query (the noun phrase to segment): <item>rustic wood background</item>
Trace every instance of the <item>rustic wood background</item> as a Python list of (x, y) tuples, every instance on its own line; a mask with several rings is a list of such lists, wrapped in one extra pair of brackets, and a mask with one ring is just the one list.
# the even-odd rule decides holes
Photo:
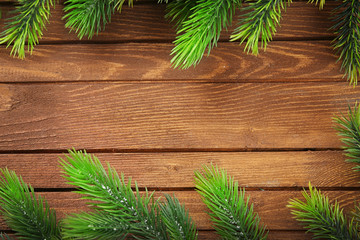
[[(171, 69), (169, 56), (175, 36), (174, 29), (164, 19), (165, 5), (158, 5), (155, 1), (138, 1), (132, 9), (125, 6), (121, 14), (115, 14), (106, 30), (91, 40), (79, 40), (64, 27), (62, 4), (57, 4), (40, 45), (24, 61), (9, 56), (10, 50), (1, 45), (0, 61), (0, 166), (14, 170), (35, 187), (36, 191), (44, 195), (62, 218), (64, 214), (87, 209), (60, 176), (58, 160), (70, 148), (85, 149), (137, 181), (140, 186), (158, 190), (158, 195), (164, 192), (174, 193), (189, 209), (200, 231), (200, 239), (216, 239), (200, 196), (194, 191), (193, 172), (203, 164), (212, 162), (226, 169), (245, 187), (262, 219), (270, 231), (269, 239), (311, 239), (309, 235), (293, 220), (286, 205), (290, 198), (301, 197), (300, 191), (311, 182), (337, 200), (349, 211), (360, 196), (360, 176), (351, 170), (352, 165), (344, 163), (340, 142), (333, 128), (331, 117), (347, 110), (347, 104), (360, 100), (360, 87), (351, 88), (343, 78), (330, 43), (334, 36), (327, 29), (331, 26), (330, 11), (336, 4), (328, 1), (323, 11), (303, 1), (292, 3), (283, 17), (282, 24), (269, 48), (257, 57), (245, 54), (242, 47), (227, 41), (229, 34), (224, 32), (218, 47), (195, 68), (184, 71)], [(12, 3), (1, 1), (0, 6), (4, 16), (13, 7)], [(4, 222), (0, 220), (0, 231), (11, 232)]]

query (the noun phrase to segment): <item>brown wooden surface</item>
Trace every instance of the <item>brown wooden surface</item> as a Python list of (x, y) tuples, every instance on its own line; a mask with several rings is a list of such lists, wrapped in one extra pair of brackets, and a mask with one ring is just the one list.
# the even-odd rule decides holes
[[(345, 158), (341, 151), (311, 151), (289, 152), (284, 152), (192, 152), (137, 153), (97, 153), (96, 156), (104, 163), (108, 162), (119, 172), (123, 172), (126, 176), (131, 177), (138, 182), (139, 187), (146, 187), (155, 189), (172, 188), (194, 188), (194, 171), (201, 169), (201, 165), (212, 163), (226, 169), (238, 181), (240, 186), (254, 188), (272, 188), (307, 187), (310, 180), (313, 185), (328, 188), (351, 187), (359, 187), (360, 176), (351, 170), (352, 165), (344, 162)], [(61, 168), (59, 162), (60, 157), (65, 158), (65, 154), (1, 154), (0, 159), (0, 167), (6, 167), (13, 169), (35, 188), (71, 188), (60, 175)], [(32, 169), (37, 169), (36, 173)]]
[(44, 45), (37, 46), (35, 52), (25, 60), (9, 57), (10, 49), (4, 50), (4, 46), (0, 47), (0, 82), (17, 82), (92, 81), (172, 81), (190, 81), (194, 80), (212, 82), (254, 82), (315, 81), (319, 82), (338, 81), (344, 82), (340, 69), (340, 64), (336, 62), (337, 58), (332, 50), (330, 41), (273, 41), (267, 50), (258, 56), (247, 55), (237, 43), (219, 43), (217, 48), (212, 51), (210, 56), (204, 58), (197, 67), (186, 70), (170, 69), (170, 53), (173, 44), (161, 43), (131, 43), (109, 44), (86, 44), (78, 45), (74, 44)]
[(360, 92), (360, 88), (352, 88), (343, 83), (298, 83), (198, 84), (191, 83), (181, 84), (95, 84), (84, 83), (80, 84), (29, 84), (1, 85), (0, 90), (3, 94), (0, 116), (0, 150), (7, 151), (16, 150), (63, 149), (71, 147), (93, 149), (118, 149), (122, 150), (133, 149), (189, 149), (232, 150), (243, 149), (340, 148), (340, 142), (336, 135), (331, 117), (347, 109), (347, 104), (358, 99)]
[[(301, 197), (301, 189), (310, 183), (324, 190), (332, 200), (337, 199), (347, 212), (351, 210), (354, 202), (360, 199), (360, 175), (352, 171), (352, 164), (346, 163), (331, 118), (347, 110), (347, 105), (360, 100), (360, 87), (353, 88), (347, 85), (331, 46), (332, 33), (326, 30), (333, 24), (328, 18), (336, 3), (328, 1), (323, 12), (304, 1), (295, 2), (288, 7), (272, 43), (257, 57), (245, 54), (241, 45), (227, 42), (230, 33), (223, 32), (218, 45), (195, 69), (175, 70), (170, 67), (170, 53), (175, 35), (174, 29), (164, 18), (165, 5), (157, 5), (155, 1), (138, 1), (132, 9), (125, 6), (121, 14), (115, 14), (105, 31), (92, 39), (79, 41), (75, 35), (64, 28), (62, 5), (58, 5), (52, 14), (44, 36), (32, 55), (23, 60), (8, 57), (10, 50), (0, 45), (0, 152), (0, 166), (14, 170), (35, 187), (36, 191), (47, 198), (51, 206), (57, 209), (60, 219), (66, 213), (76, 212), (87, 209), (60, 176), (58, 160), (68, 148), (85, 148), (138, 182), (139, 186), (157, 190), (157, 197), (163, 193), (174, 193), (188, 207), (200, 230), (199, 239), (218, 239), (205, 212), (206, 208), (194, 190), (193, 171), (201, 168), (202, 164), (214, 163), (226, 169), (247, 191), (264, 224), (270, 229), (269, 240), (304, 240), (312, 238), (292, 218), (286, 206), (290, 198)], [(12, 4), (3, 2), (0, 7), (5, 17)], [(0, 220), (0, 232), (9, 228)]]

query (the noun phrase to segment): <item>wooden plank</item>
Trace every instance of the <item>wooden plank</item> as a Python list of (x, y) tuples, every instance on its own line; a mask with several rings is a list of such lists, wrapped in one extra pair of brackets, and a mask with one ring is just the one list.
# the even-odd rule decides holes
[[(119, 172), (123, 172), (127, 176), (137, 181), (140, 187), (157, 188), (194, 188), (194, 171), (200, 169), (203, 164), (213, 163), (224, 169), (238, 181), (240, 186), (257, 188), (276, 187), (307, 187), (310, 180), (313, 184), (320, 187), (359, 187), (360, 175), (352, 170), (353, 164), (345, 163), (345, 158), (340, 151), (310, 152), (238, 152), (234, 153), (218, 152), (172, 153), (133, 153), (95, 154), (103, 163), (107, 162)], [(65, 180), (60, 175), (59, 156), (64, 158), (64, 154), (1, 154), (0, 159), (0, 168), (6, 167), (14, 171), (35, 188), (69, 188), (73, 186), (65, 184)]]
[[(289, 210), (286, 206), (289, 200), (296, 197), (300, 198), (302, 194), (298, 191), (248, 191), (247, 193), (251, 195), (251, 200), (254, 204), (254, 210), (257, 211), (263, 222), (270, 230), (301, 230), (302, 228), (292, 217)], [(61, 219), (67, 214), (77, 212), (86, 211), (85, 201), (78, 199), (79, 195), (74, 193), (66, 192), (52, 192), (41, 194), (48, 200), (49, 204), (57, 210), (57, 216)], [(206, 213), (206, 207), (202, 202), (200, 195), (194, 191), (181, 191), (174, 194), (179, 198), (180, 202), (185, 204), (194, 220), (200, 230), (208, 230), (212, 229), (210, 219)], [(354, 206), (354, 201), (360, 198), (360, 191), (332, 191), (330, 192), (324, 192), (333, 200), (336, 198), (339, 203), (349, 212)], [(3, 220), (0, 223), (0, 229), (6, 229)], [(165, 193), (172, 193), (174, 192), (162, 192)], [(156, 194), (159, 196), (160, 192)]]
[[(106, 30), (93, 38), (92, 41), (120, 41), (143, 40), (149, 41), (166, 40), (173, 40), (175, 36), (174, 26), (165, 20), (165, 4), (145, 4), (140, 2), (135, 4), (133, 8), (129, 8), (128, 6), (124, 6), (121, 14), (115, 13), (113, 15), (111, 23), (106, 26)], [(304, 2), (293, 2), (283, 15), (281, 22), (281, 27), (278, 27), (278, 32), (274, 35), (274, 40), (292, 39), (301, 38), (311, 39), (328, 38), (333, 37), (332, 33), (328, 31), (332, 23), (329, 19), (331, 10), (339, 3), (331, 2), (326, 4), (324, 10), (320, 11), (311, 4)], [(73, 33), (69, 34), (69, 30), (64, 27), (65, 21), (61, 19), (64, 16), (62, 4), (58, 4), (55, 9), (51, 10), (52, 14), (50, 20), (50, 22), (47, 26), (48, 31), (44, 32), (44, 36), (41, 42), (58, 41), (62, 42), (67, 41), (78, 41), (77, 35)], [(236, 26), (237, 22), (237, 16), (242, 12), (236, 11), (233, 25), (228, 32), (224, 31), (221, 36), (221, 41), (225, 41), (229, 39), (230, 34)], [(8, 6), (1, 7), (4, 17), (10, 16), (9, 12), (12, 8)]]
[(353, 104), (359, 97), (360, 89), (350, 87), (343, 83), (309, 83), (209, 84), (109, 84), (1, 84), (0, 139), (0, 151), (25, 150), (67, 149), (73, 147), (78, 149), (157, 150), (186, 150), (193, 149), (231, 151), (245, 149), (292, 149), (339, 148), (341, 144), (333, 127), (332, 116), (347, 111), (347, 103)]
[(142, 44), (138, 43), (126, 44), (115, 44), (55, 45), (43, 45), (38, 47), (33, 55), (24, 60), (9, 57), (10, 49), (4, 50), (4, 46), (0, 47), (0, 76), (1, 82), (76, 81), (98, 81), (105, 80), (128, 81), (164, 81), (172, 80), (176, 81), (237, 82), (250, 82), (319, 81), (343, 81), (346, 87), (345, 79), (341, 79), (340, 64), (336, 62), (337, 58), (330, 46), (330, 41), (310, 41), (306, 42), (272, 42), (266, 52), (262, 53), (257, 57), (243, 53), (243, 48), (234, 43), (220, 43), (218, 48), (214, 49), (209, 57), (205, 57), (197, 67), (186, 70), (175, 70), (171, 68), (170, 61), (171, 44)]

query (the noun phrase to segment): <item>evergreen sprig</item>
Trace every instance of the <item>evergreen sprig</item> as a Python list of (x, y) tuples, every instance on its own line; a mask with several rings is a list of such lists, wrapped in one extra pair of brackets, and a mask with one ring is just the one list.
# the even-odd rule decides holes
[(84, 195), (83, 199), (91, 200), (93, 201), (88, 203), (94, 210), (93, 212), (84, 212), (67, 217), (64, 221), (63, 234), (66, 239), (124, 239), (128, 237), (139, 239), (184, 239), (195, 240), (197, 236), (195, 225), (184, 208), (175, 197), (166, 196), (166, 202), (162, 203), (154, 200), (153, 193), (149, 194), (145, 187), (145, 193), (141, 194), (135, 181), (135, 192), (131, 186), (131, 178), (126, 182), (123, 174), (119, 175), (109, 164), (107, 172), (96, 157), (81, 151), (69, 151), (69, 155), (61, 163), (65, 176), (69, 183), (78, 187), (77, 193)]
[(276, 33), (276, 28), (279, 24), (281, 17), (281, 12), (286, 6), (286, 0), (259, 0), (255, 2), (250, 2), (248, 6), (241, 9), (247, 13), (242, 14), (240, 17), (239, 27), (236, 28), (231, 36), (231, 41), (240, 40), (240, 44), (246, 41), (245, 47), (244, 51), (251, 52), (256, 56), (259, 52), (259, 39), (261, 42), (261, 48), (266, 49), (267, 45), (272, 39), (272, 35)]
[(304, 190), (302, 194), (306, 201), (304, 202), (298, 199), (292, 199), (289, 203), (288, 207), (293, 209), (291, 212), (297, 221), (301, 222), (308, 231), (314, 234), (315, 239), (323, 238), (325, 239), (348, 240), (353, 240), (360, 239), (360, 234), (358, 231), (358, 225), (352, 217), (349, 222), (336, 200), (334, 204), (329, 203), (329, 198), (323, 194), (309, 183), (309, 193)]
[[(107, 171), (96, 157), (81, 151), (69, 151), (69, 155), (66, 160), (62, 160), (61, 163), (65, 176), (69, 183), (78, 187), (77, 193), (84, 195), (83, 199), (94, 201), (87, 203), (97, 211), (94, 213), (84, 213), (73, 215), (64, 221), (64, 236), (69, 238), (82, 239), (92, 239), (96, 236), (103, 239), (110, 238), (116, 231), (119, 238), (125, 237), (129, 234), (139, 237), (149, 239), (166, 239), (166, 228), (159, 215), (159, 211), (158, 206), (153, 197), (153, 193), (149, 194), (145, 188), (145, 194), (141, 195), (135, 181), (135, 194), (131, 187), (131, 178), (126, 183), (123, 173), (120, 177), (116, 171), (109, 166)], [(83, 221), (87, 224), (82, 223), (77, 225), (72, 225), (77, 221)], [(112, 224), (111, 219), (116, 220)], [(104, 235), (104, 233), (109, 233), (109, 235)], [(92, 220), (95, 223), (91, 224)]]
[(165, 16), (170, 22), (175, 22), (176, 28), (178, 31), (182, 28), (184, 23), (189, 17), (193, 12), (193, 7), (195, 7), (197, 2), (196, 0), (183, 0), (179, 1), (172, 1), (168, 4), (166, 8), (167, 12)]
[[(115, 10), (121, 11), (122, 6), (126, 0), (67, 0), (64, 9), (66, 15), (62, 18), (66, 19), (65, 27), (70, 28), (70, 31), (75, 31), (81, 40), (85, 35), (90, 39), (96, 34), (105, 29), (106, 24), (111, 21), (111, 16)], [(129, 7), (133, 5), (133, 0), (128, 0)]]
[(188, 211), (185, 210), (185, 206), (180, 204), (179, 200), (174, 196), (173, 198), (169, 195), (165, 195), (165, 203), (160, 204), (161, 212), (162, 219), (166, 226), (170, 239), (183, 240), (197, 240), (197, 232), (196, 227), (193, 221), (189, 215)]
[(345, 74), (350, 82), (350, 84), (357, 85), (358, 77), (360, 70), (360, 1), (356, 0), (343, 0), (341, 4), (333, 10), (335, 14), (334, 19), (335, 23), (332, 28), (337, 36), (334, 40), (334, 47), (339, 55), (339, 58), (342, 62), (341, 68), (345, 71)]
[(0, 170), (2, 176), (0, 176), (0, 200), (1, 212), (8, 226), (14, 230), (19, 239), (44, 239), (53, 240), (60, 239), (60, 228), (56, 220), (56, 212), (50, 208), (44, 198), (36, 196), (32, 187), (24, 182), (21, 177), (19, 177), (12, 171), (5, 168)]
[(360, 172), (360, 104), (356, 103), (353, 110), (349, 104), (348, 108), (349, 108), (348, 112), (347, 117), (343, 115), (340, 117), (336, 117), (332, 119), (339, 125), (334, 128), (338, 131), (338, 135), (341, 137), (341, 141), (346, 145), (344, 147), (345, 155), (350, 158), (346, 160), (349, 162), (353, 162), (357, 164), (353, 169)]
[(205, 166), (201, 171), (195, 171), (195, 178), (196, 188), (205, 203), (211, 212), (209, 214), (217, 232), (223, 239), (250, 239), (254, 240), (259, 239), (267, 239), (267, 234), (265, 228), (260, 223), (260, 217), (253, 211), (253, 204), (249, 204), (250, 197), (245, 198), (245, 189), (239, 189), (238, 183), (232, 177), (227, 175), (225, 171), (213, 166), (209, 167)]
[(27, 50), (32, 53), (34, 46), (38, 44), (39, 40), (42, 36), (45, 25), (48, 21), (50, 14), (50, 9), (53, 4), (54, 6), (54, 0), (18, 0), (18, 5), (14, 11), (12, 11), (13, 17), (9, 18), (6, 24), (6, 28), (0, 35), (0, 44), (6, 43), (8, 48), (13, 43), (12, 49), (10, 55), (17, 56), (22, 59), (25, 57), (25, 47), (27, 44)]
[[(240, 0), (197, 0), (195, 6), (191, 8), (191, 14), (185, 21), (186, 13), (182, 11), (179, 16), (180, 22), (177, 23), (182, 25), (177, 32), (178, 35), (174, 41), (175, 45), (170, 55), (174, 55), (171, 62), (175, 68), (179, 67), (180, 68), (185, 69), (198, 64), (202, 58), (206, 50), (210, 54), (211, 49), (216, 46), (222, 29), (227, 27), (231, 24), (233, 15), (236, 7), (240, 5)], [(171, 13), (172, 9), (169, 9), (170, 16), (176, 16), (176, 12)], [(177, 7), (180, 9), (178, 4), (174, 4), (170, 6)]]

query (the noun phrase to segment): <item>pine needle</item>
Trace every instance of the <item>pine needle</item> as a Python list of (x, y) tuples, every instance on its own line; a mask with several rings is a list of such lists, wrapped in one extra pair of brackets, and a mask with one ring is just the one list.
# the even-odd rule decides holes
[(165, 195), (166, 201), (160, 205), (161, 211), (162, 219), (166, 226), (170, 239), (183, 240), (196, 240), (198, 235), (195, 224), (189, 215), (188, 211), (186, 211), (184, 205), (181, 205), (177, 198), (174, 195), (173, 199), (170, 195)]
[(339, 56), (339, 60), (342, 61), (341, 69), (345, 70), (345, 75), (351, 84), (357, 85), (358, 80), (358, 76), (360, 72), (360, 5), (360, 0), (343, 0), (341, 4), (336, 8), (334, 10), (334, 17), (333, 19), (335, 23), (331, 29), (335, 30), (336, 37), (333, 42), (334, 49), (336, 49)]
[(250, 197), (245, 198), (245, 190), (238, 187), (238, 182), (235, 182), (232, 177), (228, 177), (225, 171), (213, 166), (209, 167), (205, 166), (202, 171), (195, 172), (195, 177), (196, 189), (202, 197), (203, 201), (207, 206), (211, 212), (209, 214), (217, 232), (223, 239), (250, 239), (254, 240), (259, 239), (266, 239), (267, 235), (265, 227), (261, 226), (259, 216), (253, 211), (253, 204), (249, 204)]
[(288, 207), (293, 209), (291, 212), (296, 220), (300, 222), (308, 231), (314, 234), (314, 239), (320, 239), (353, 240), (360, 239), (360, 235), (357, 230), (359, 226), (354, 222), (354, 218), (348, 221), (336, 200), (334, 204), (330, 204), (328, 197), (327, 197), (309, 183), (309, 194), (305, 190), (301, 193), (305, 199), (305, 203), (298, 199), (294, 199), (290, 201)]
[(286, 6), (286, 0), (259, 0), (255, 2), (250, 2), (247, 7), (241, 9), (246, 12), (240, 16), (239, 27), (236, 28), (231, 36), (231, 41), (240, 40), (240, 44), (246, 41), (244, 51), (248, 52), (252, 52), (252, 54), (257, 55), (259, 52), (259, 39), (261, 43), (260, 47), (266, 50), (267, 45), (272, 39), (272, 35), (274, 35), (276, 31), (276, 27), (279, 25), (281, 17), (281, 12)]
[(6, 28), (0, 35), (0, 44), (6, 43), (8, 48), (13, 43), (12, 49), (10, 55), (17, 56), (22, 59), (25, 57), (25, 47), (27, 41), (27, 50), (32, 53), (34, 46), (38, 44), (39, 40), (42, 36), (45, 25), (48, 21), (50, 14), (50, 7), (54, 4), (54, 0), (18, 0), (18, 4), (19, 4), (13, 12), (14, 16), (8, 19), (6, 24)]
[[(67, 0), (64, 9), (66, 15), (62, 18), (67, 20), (66, 21), (65, 27), (70, 28), (70, 32), (75, 31), (80, 39), (86, 36), (90, 39), (96, 34), (105, 29), (106, 24), (111, 21), (111, 16), (116, 9), (120, 12), (125, 1), (126, 0)], [(129, 7), (133, 5), (133, 0), (128, 0)]]
[[(120, 177), (116, 171), (109, 166), (107, 172), (101, 163), (96, 157), (85, 152), (75, 151), (69, 151), (70, 156), (67, 156), (67, 161), (62, 159), (61, 164), (66, 178), (70, 184), (78, 187), (77, 193), (84, 195), (83, 199), (92, 200), (88, 204), (94, 208), (96, 212), (88, 214), (73, 215), (66, 220), (64, 226), (64, 236), (69, 238), (80, 239), (84, 238), (91, 239), (95, 236), (99, 238), (105, 237), (104, 233), (110, 233), (105, 236), (113, 236), (115, 227), (118, 233), (120, 238), (129, 234), (139, 238), (154, 239), (167, 239), (166, 228), (164, 224), (161, 220), (158, 204), (153, 200), (153, 193), (149, 194), (146, 188), (142, 196), (135, 181), (135, 194), (131, 187), (131, 178), (126, 183), (123, 173)], [(84, 221), (84, 224), (71, 224), (77, 221)], [(99, 222), (90, 223), (98, 217)], [(112, 226), (110, 219), (116, 220)]]
[(174, 41), (175, 45), (172, 51), (171, 55), (174, 55), (171, 61), (174, 68), (178, 68), (185, 69), (198, 64), (202, 58), (207, 48), (208, 55), (212, 48), (216, 46), (222, 29), (225, 28), (231, 24), (232, 19), (235, 9), (241, 2), (237, 0), (197, 0), (195, 6), (190, 8), (192, 14), (187, 17), (187, 13), (183, 11), (177, 14), (176, 10), (185, 4), (189, 4), (185, 6), (192, 6), (190, 2), (186, 1), (182, 3), (169, 5), (169, 16), (180, 20), (176, 23), (181, 26), (178, 28), (176, 40)]
[(50, 209), (46, 201), (41, 196), (36, 197), (33, 188), (25, 183), (22, 178), (17, 176), (14, 172), (5, 168), (0, 170), (3, 176), (0, 176), (0, 200), (1, 212), (8, 226), (15, 231), (19, 239), (60, 239), (60, 228), (57, 224), (55, 211)]
[(346, 162), (352, 162), (357, 164), (353, 169), (356, 171), (360, 171), (360, 104), (356, 103), (353, 110), (349, 104), (348, 109), (348, 113), (346, 118), (343, 114), (341, 117), (333, 117), (333, 121), (339, 125), (334, 128), (338, 131), (338, 135), (341, 137), (341, 141), (346, 145), (343, 148), (347, 157), (349, 157)]

